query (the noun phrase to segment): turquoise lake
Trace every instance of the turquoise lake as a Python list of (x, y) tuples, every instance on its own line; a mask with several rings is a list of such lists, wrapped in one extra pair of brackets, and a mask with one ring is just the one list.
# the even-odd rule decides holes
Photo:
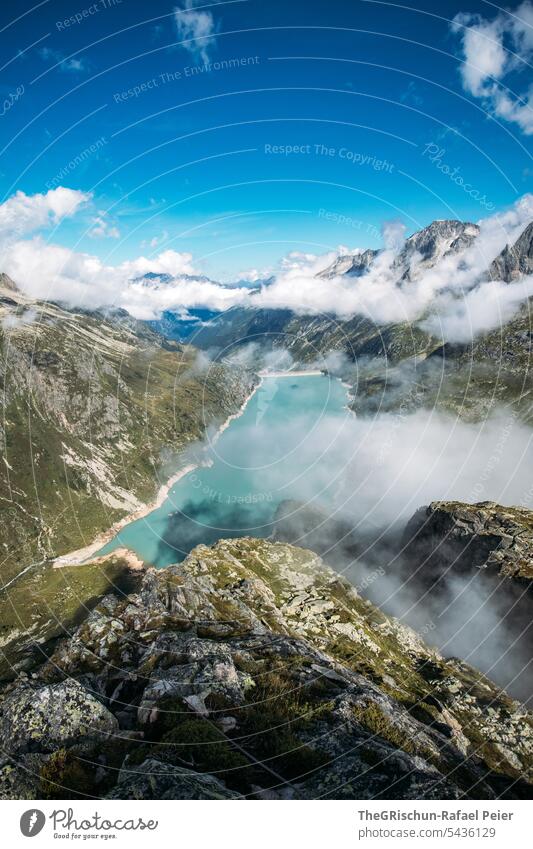
[[(326, 505), (331, 499), (336, 470), (328, 463), (328, 449), (352, 415), (347, 409), (346, 389), (339, 380), (323, 375), (267, 377), (246, 405), (241, 416), (233, 420), (214, 443), (208, 439), (196, 459), (209, 463), (190, 472), (175, 484), (162, 505), (143, 518), (126, 525), (98, 554), (107, 554), (119, 547), (126, 547), (134, 551), (146, 562), (160, 568), (182, 560), (194, 546), (200, 543), (211, 544), (220, 538), (238, 536), (268, 537), (272, 531), (272, 522), (278, 506), (283, 500), (292, 499)], [(326, 475), (316, 473), (327, 468)]]

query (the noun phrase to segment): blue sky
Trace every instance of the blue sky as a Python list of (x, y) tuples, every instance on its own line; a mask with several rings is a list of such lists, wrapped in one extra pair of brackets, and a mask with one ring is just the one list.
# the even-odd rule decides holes
[[(498, 19), (497, 7), (484, 2), (419, 2), (416, 10), (388, 3), (347, 0), (189, 2), (180, 18), (172, 2), (129, 0), (42, 2), (31, 12), (31, 1), (4, 3), (0, 36), (5, 65), (1, 75), (3, 108), (0, 176), (3, 201), (19, 189), (30, 196), (60, 185), (92, 194), (77, 214), (62, 221), (53, 234), (53, 242), (95, 255), (112, 264), (169, 248), (194, 254), (195, 267), (216, 278), (228, 279), (246, 269), (268, 270), (288, 251), (323, 253), (338, 246), (380, 246), (382, 221), (399, 217), (410, 233), (436, 218), (479, 219), (509, 206), (532, 187), (531, 123), (497, 99), (487, 77), (465, 78), (460, 59), (477, 45), (464, 43), (465, 27)], [(496, 77), (516, 95), (524, 94), (532, 83), (528, 35), (502, 23), (495, 32), (514, 57), (503, 69), (495, 56)], [(463, 19), (455, 33), (449, 23), (459, 14), (481, 16)], [(209, 34), (208, 39), (180, 44), (192, 34)], [(469, 191), (449, 175), (462, 176)]]

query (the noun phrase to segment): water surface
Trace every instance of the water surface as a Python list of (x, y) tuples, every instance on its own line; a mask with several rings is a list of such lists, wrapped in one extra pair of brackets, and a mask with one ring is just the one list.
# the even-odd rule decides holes
[[(328, 468), (324, 476), (325, 484), (317, 487), (317, 469), (323, 464), (327, 466), (328, 450), (351, 414), (346, 407), (347, 399), (346, 390), (339, 380), (322, 375), (266, 377), (239, 418), (233, 420), (215, 443), (209, 441), (197, 458), (211, 464), (195, 469), (177, 482), (162, 505), (145, 517), (128, 525), (98, 553), (107, 554), (119, 547), (127, 547), (135, 552), (145, 561), (160, 568), (182, 560), (193, 547), (200, 543), (210, 544), (223, 537), (245, 536), (268, 537), (272, 531), (272, 521), (280, 501), (292, 499), (328, 504), (335, 477), (334, 469)], [(324, 440), (324, 421), (329, 436)]]

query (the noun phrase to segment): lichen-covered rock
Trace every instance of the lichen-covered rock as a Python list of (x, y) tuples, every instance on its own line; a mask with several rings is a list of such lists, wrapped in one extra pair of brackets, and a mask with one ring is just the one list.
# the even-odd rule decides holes
[[(61, 765), (61, 792), (116, 798), (226, 798), (228, 793), (253, 798), (344, 798), (435, 799), (529, 797), (532, 774), (533, 727), (530, 714), (477, 671), (460, 661), (443, 658), (410, 629), (383, 614), (313, 553), (287, 544), (246, 538), (221, 541), (211, 548), (199, 545), (183, 563), (163, 570), (147, 570), (137, 591), (122, 599), (108, 595), (71, 637), (59, 643), (51, 658), (34, 673), (33, 692), (52, 689), (73, 677), (95, 693), (119, 725), (112, 738), (93, 741), (90, 755), (76, 763), (76, 745), (53, 739), (61, 752), (50, 755), (41, 788), (53, 787), (54, 764)], [(27, 702), (28, 684), (14, 683), (5, 698), (13, 732)]]
[(117, 785), (105, 798), (134, 800), (167, 799), (196, 800), (205, 799), (212, 800), (235, 799), (239, 798), (239, 794), (231, 791), (220, 781), (212, 775), (204, 775), (159, 761), (155, 759), (148, 759), (133, 770), (123, 769), (120, 774)]
[(4, 700), (1, 706), (0, 725), (0, 739), (3, 752), (12, 755), (31, 751), (50, 752), (58, 748), (94, 740), (105, 739), (118, 730), (118, 721), (98, 700), (75, 680), (67, 680), (59, 684), (35, 688), (27, 687), (20, 691), (16, 690)]
[(44, 756), (36, 753), (18, 756), (15, 760), (3, 758), (0, 762), (0, 800), (28, 800), (40, 797), (40, 771), (45, 761)]

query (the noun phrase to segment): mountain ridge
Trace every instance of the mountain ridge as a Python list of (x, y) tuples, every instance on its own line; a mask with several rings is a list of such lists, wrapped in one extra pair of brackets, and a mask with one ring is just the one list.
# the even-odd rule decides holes
[[(195, 548), (181, 565), (146, 572), (137, 591), (122, 598), (107, 596), (71, 636), (59, 642), (51, 658), (34, 671), (31, 679), (19, 678), (0, 692), (0, 740), (7, 756), (0, 764), (0, 795), (4, 798), (64, 797), (149, 798), (228, 798), (463, 799), (527, 798), (530, 794), (532, 725), (529, 713), (466, 663), (442, 657), (406, 626), (384, 615), (311, 552), (282, 543), (245, 538)], [(46, 710), (52, 699), (57, 708), (52, 717)]]

